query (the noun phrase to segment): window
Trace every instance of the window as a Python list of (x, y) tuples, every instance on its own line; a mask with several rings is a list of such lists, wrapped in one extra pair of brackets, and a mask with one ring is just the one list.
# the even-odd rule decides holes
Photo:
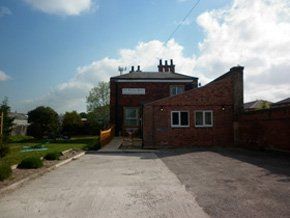
[(198, 127), (212, 127), (213, 125), (213, 112), (211, 111), (205, 110), (207, 111), (195, 111), (195, 126)]
[(170, 94), (171, 96), (179, 94), (184, 92), (184, 86), (170, 86)]
[(125, 108), (124, 111), (124, 122), (125, 126), (139, 126), (139, 109), (137, 108)]
[(171, 126), (174, 127), (189, 127), (189, 113), (185, 111), (172, 111), (171, 114)]

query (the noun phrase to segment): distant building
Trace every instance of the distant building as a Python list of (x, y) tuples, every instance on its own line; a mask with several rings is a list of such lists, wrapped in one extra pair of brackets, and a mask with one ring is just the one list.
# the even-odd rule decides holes
[(290, 106), (290, 98), (287, 98), (285, 99), (272, 104), (271, 107), (274, 108), (281, 107)]
[(244, 110), (246, 111), (250, 111), (262, 109), (267, 109), (271, 107), (272, 104), (273, 103), (265, 100), (255, 100), (257, 101), (253, 101), (245, 103), (244, 104)]
[(9, 115), (9, 117), (14, 118), (13, 125), (11, 133), (12, 136), (17, 135), (26, 135), (28, 126), (29, 126), (28, 121), (28, 116), (25, 114), (21, 113), (11, 112)]

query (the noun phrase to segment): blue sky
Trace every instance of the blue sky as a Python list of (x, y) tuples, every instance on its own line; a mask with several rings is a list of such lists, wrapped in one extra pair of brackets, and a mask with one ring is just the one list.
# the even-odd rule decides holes
[[(175, 58), (181, 66), (179, 72), (200, 77), (204, 84), (236, 64), (248, 65), (252, 71), (247, 75), (258, 82), (245, 87), (249, 90), (253, 90), (254, 96), (249, 91), (247, 99), (268, 98), (275, 101), (290, 95), (284, 83), (277, 80), (276, 87), (280, 92), (273, 95), (268, 95), (262, 91), (269, 88), (270, 83), (265, 81), (262, 85), (259, 78), (265, 72), (264, 78), (270, 80), (274, 70), (283, 76), (287, 76), (289, 64), (279, 61), (272, 66), (262, 67), (271, 56), (261, 57), (257, 49), (261, 43), (252, 38), (256, 35), (259, 36), (260, 32), (252, 32), (256, 25), (267, 22), (278, 29), (277, 41), (285, 38), (289, 27), (289, 11), (282, 12), (286, 15), (274, 21), (270, 20), (251, 22), (251, 16), (247, 16), (247, 12), (236, 16), (235, 10), (250, 9), (249, 14), (263, 13), (261, 9), (275, 5), (279, 8), (272, 12), (274, 16), (281, 14), (282, 6), (277, 3), (286, 3), (286, 10), (289, 5), (282, 0), (275, 3), (261, 0), (257, 0), (257, 5), (245, 4), (238, 0), (202, 0), (187, 20), (179, 29), (173, 37), (171, 44), (164, 44), (168, 37), (196, 1), (184, 0), (140, 0), (136, 1), (122, 0), (81, 0), (77, 1), (69, 0), (0, 0), (0, 98), (8, 97), (13, 110), (26, 112), (41, 104), (52, 106), (59, 112), (63, 112), (67, 110), (85, 110), (85, 97), (91, 87), (102, 80), (107, 80), (111, 75), (118, 74), (117, 65), (125, 65), (138, 64), (132, 54), (139, 57), (145, 57), (157, 48), (163, 51), (155, 57)], [(221, 51), (217, 54), (214, 46), (225, 47), (226, 51), (237, 47), (241, 48), (229, 57), (237, 55), (236, 59), (229, 58)], [(148, 64), (144, 63), (143, 67), (154, 71), (157, 61), (152, 61)], [(290, 42), (285, 39), (285, 44), (277, 44), (275, 48), (279, 51)], [(269, 37), (264, 38), (264, 43), (268, 45), (273, 34), (269, 29)], [(249, 48), (245, 44), (245, 38), (255, 45)], [(225, 33), (228, 37), (232, 34), (239, 35), (228, 39), (223, 39)], [(280, 22), (286, 25), (283, 32), (279, 27)], [(289, 52), (285, 51), (283, 55), (288, 58)], [(233, 45), (232, 39), (239, 44)], [(238, 27), (241, 22), (244, 28)], [(258, 83), (261, 87), (256, 91)], [(216, 61), (221, 56), (222, 60)]]

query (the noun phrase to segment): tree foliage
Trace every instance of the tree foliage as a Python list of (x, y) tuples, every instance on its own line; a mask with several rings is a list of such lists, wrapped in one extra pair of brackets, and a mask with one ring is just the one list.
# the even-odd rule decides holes
[(107, 82), (99, 82), (98, 85), (91, 90), (88, 97), (87, 98), (87, 108), (88, 112), (87, 117), (89, 123), (91, 127), (97, 130), (105, 128), (109, 125), (109, 116), (110, 112), (109, 107), (109, 97), (110, 99), (109, 92), (109, 83)]
[(59, 119), (58, 115), (52, 108), (48, 107), (41, 106), (29, 112), (28, 113), (28, 123), (29, 121), (30, 125), (28, 128), (28, 135), (30, 135), (36, 138), (42, 138), (45, 136), (52, 137), (54, 137), (58, 134), (59, 130)]
[(71, 111), (73, 112), (66, 112), (64, 115), (62, 125), (62, 132), (67, 135), (72, 136), (70, 135), (75, 135), (79, 134), (79, 132), (82, 126), (81, 116), (75, 111)]
[(0, 107), (0, 116), (3, 111), (3, 143), (7, 143), (8, 141), (9, 136), (12, 130), (12, 129), (14, 118), (9, 117), (10, 109), (9, 105), (8, 104), (8, 99), (9, 98), (5, 97)]
[(109, 92), (109, 83), (107, 82), (99, 82), (97, 86), (91, 89), (90, 93), (89, 91), (89, 95), (87, 98), (87, 111), (90, 112), (94, 111), (97, 108), (104, 106), (109, 105), (109, 97), (110, 99)]
[(3, 128), (2, 137), (0, 143), (0, 157), (4, 157), (8, 152), (9, 154), (9, 147), (7, 143), (12, 129), (14, 118), (9, 117), (10, 109), (10, 108), (8, 105), (8, 99), (9, 98), (5, 97), (0, 107), (0, 115), (1, 115), (3, 111), (3, 118), (0, 119), (3, 119)]

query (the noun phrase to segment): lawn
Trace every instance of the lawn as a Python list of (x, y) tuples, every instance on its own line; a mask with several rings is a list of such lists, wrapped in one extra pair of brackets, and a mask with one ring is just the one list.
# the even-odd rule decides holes
[[(69, 140), (59, 140), (53, 141), (41, 140), (29, 139), (19, 140), (19, 142), (13, 142), (9, 143), (10, 149), (10, 153), (7, 155), (2, 159), (0, 159), (0, 163), (4, 162), (9, 164), (12, 165), (20, 163), (24, 158), (32, 156), (36, 156), (41, 157), (50, 152), (61, 152), (68, 149), (81, 150), (87, 150), (91, 148), (97, 148), (97, 147), (99, 143), (98, 136), (94, 137), (83, 137), (73, 138)], [(42, 151), (21, 152), (23, 146), (30, 146), (39, 145), (37, 144), (42, 144), (49, 149)]]

